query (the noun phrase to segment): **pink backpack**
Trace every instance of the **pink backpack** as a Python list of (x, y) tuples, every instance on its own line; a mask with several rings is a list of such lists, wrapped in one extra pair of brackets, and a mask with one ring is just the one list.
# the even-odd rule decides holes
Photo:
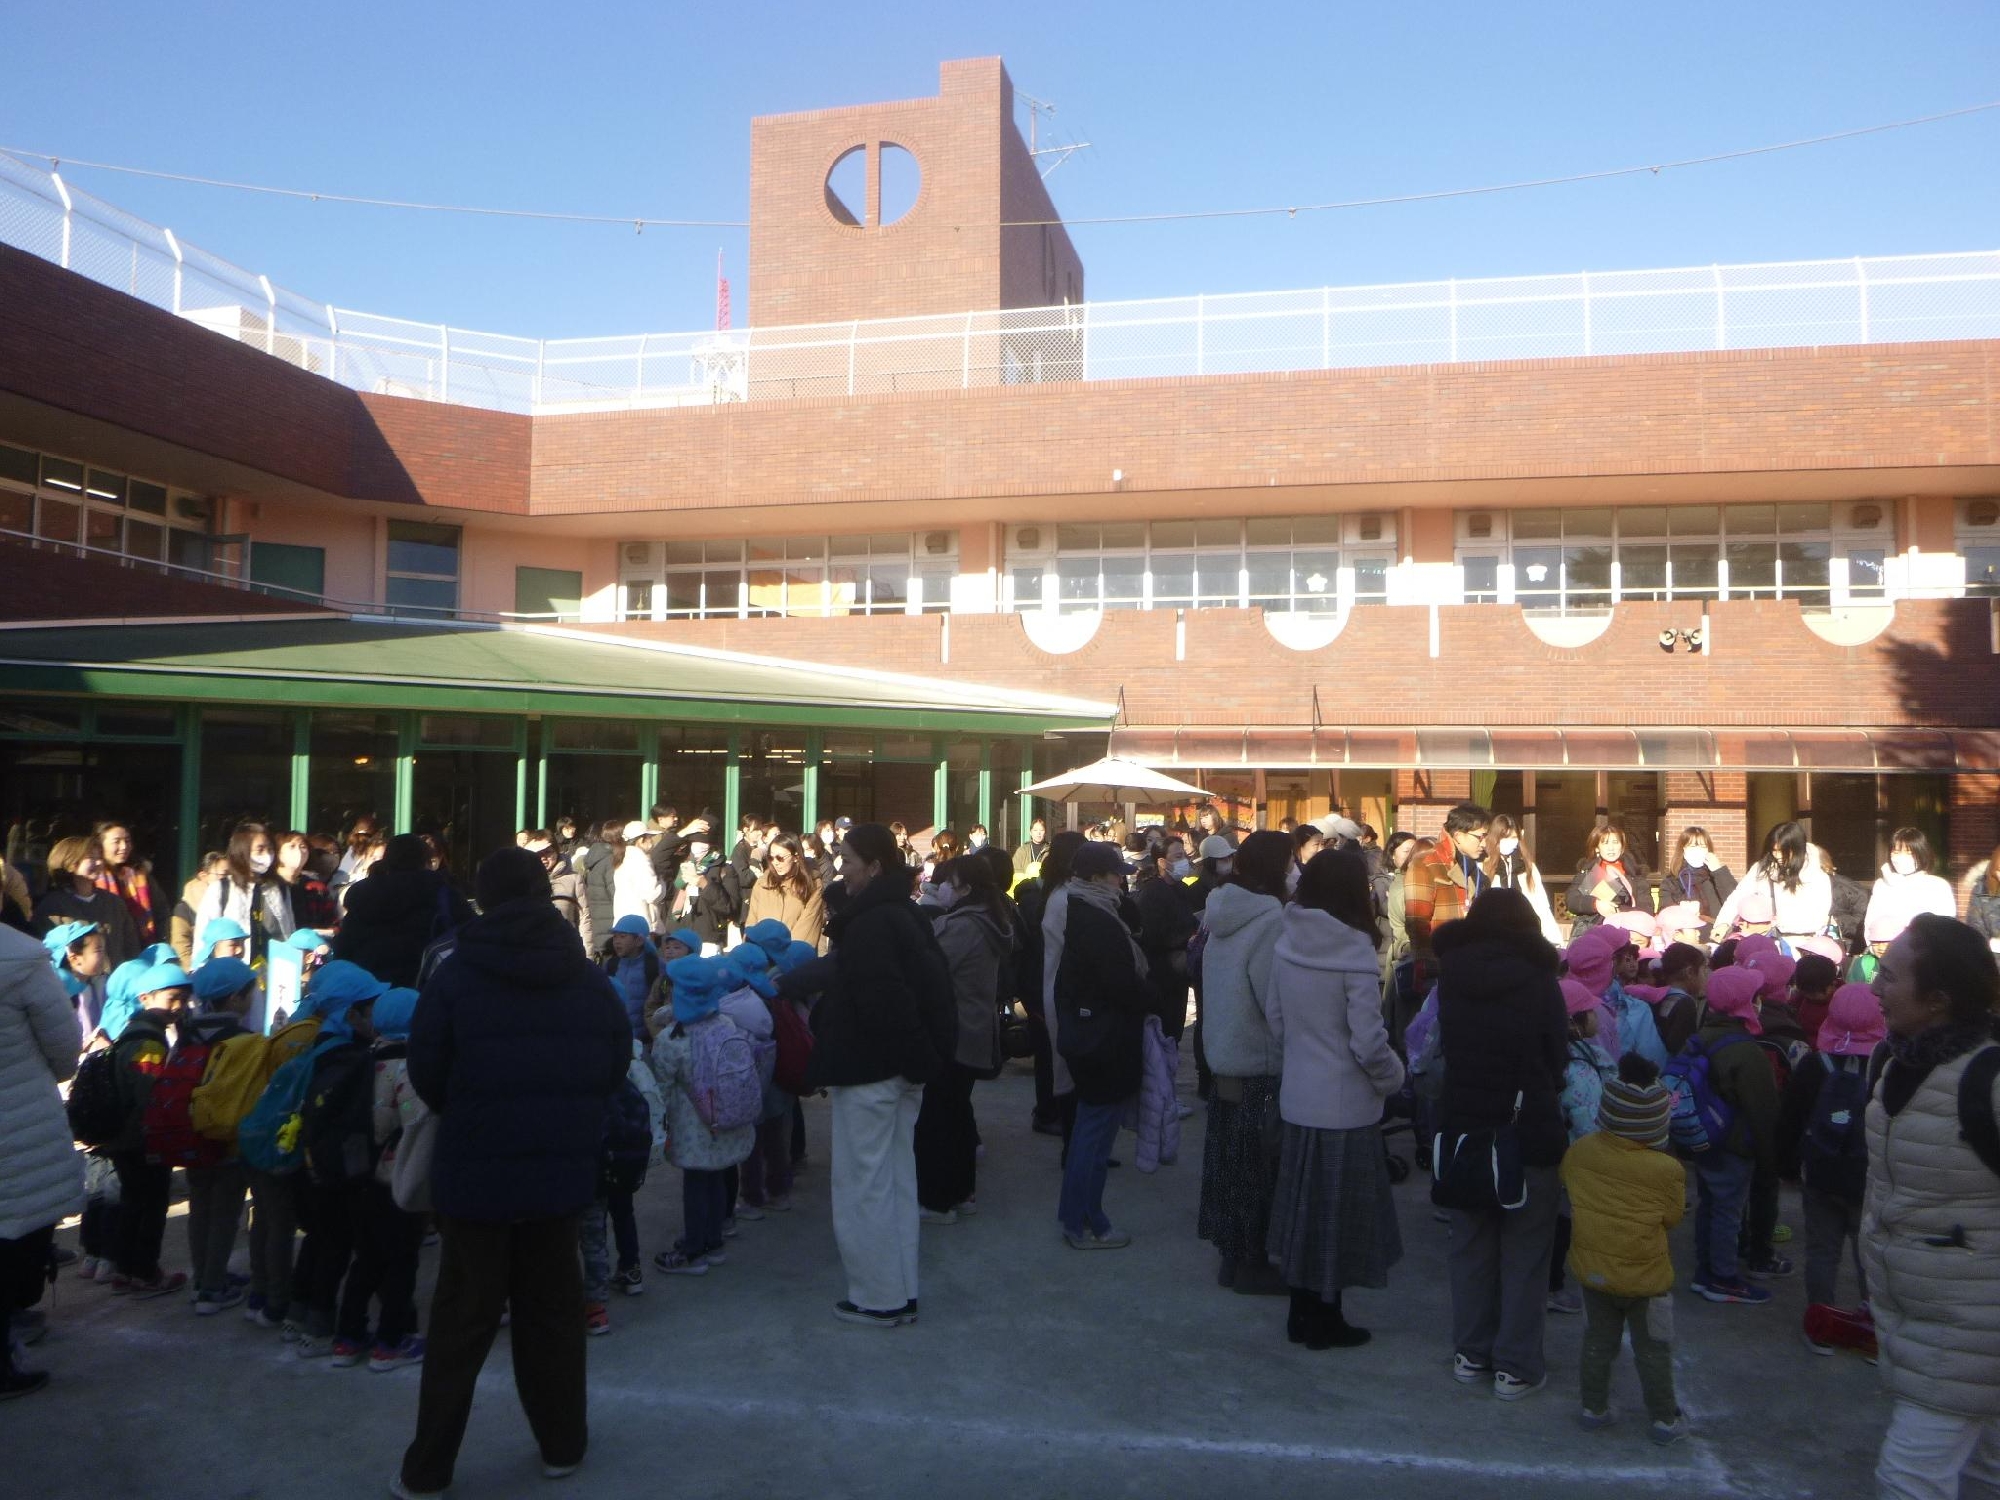
[(690, 1077), (686, 1090), (700, 1120), (714, 1133), (757, 1124), (762, 1115), (763, 1089), (750, 1039), (729, 1017), (720, 1014), (684, 1028), (690, 1047)]

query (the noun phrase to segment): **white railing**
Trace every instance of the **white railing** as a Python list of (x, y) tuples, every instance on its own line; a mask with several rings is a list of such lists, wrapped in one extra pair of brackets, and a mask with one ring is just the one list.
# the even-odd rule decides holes
[(311, 301), (206, 253), (18, 158), (0, 152), (0, 239), (354, 389), (510, 411), (624, 409), (1038, 383), (1581, 356), (2000, 337), (2000, 251), (1323, 288), (974, 312), (749, 330), (538, 340), (384, 317)]

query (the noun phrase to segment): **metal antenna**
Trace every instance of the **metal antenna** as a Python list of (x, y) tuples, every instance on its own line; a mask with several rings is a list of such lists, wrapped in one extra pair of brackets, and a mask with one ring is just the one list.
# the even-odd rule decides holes
[(1030, 116), (1028, 138), (1028, 148), (1031, 159), (1052, 158), (1039, 174), (1045, 179), (1076, 152), (1089, 148), (1092, 143), (1070, 141), (1044, 148), (1038, 144), (1039, 122), (1042, 115), (1054, 116), (1057, 112), (1054, 104), (1029, 95), (1016, 88), (1016, 97), (1028, 106)]

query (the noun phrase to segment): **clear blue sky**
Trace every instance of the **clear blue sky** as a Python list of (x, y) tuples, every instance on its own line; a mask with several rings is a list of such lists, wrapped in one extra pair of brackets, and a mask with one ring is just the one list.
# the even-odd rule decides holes
[[(559, 210), (737, 219), (745, 216), (751, 116), (935, 93), (940, 59), (1002, 54), (1018, 87), (1058, 103), (1060, 125), (1095, 144), (1050, 179), (1057, 205), (1069, 217), (1330, 200), (1563, 174), (1774, 142), (2000, 98), (2000, 8), (1985, 0), (1933, 3), (1527, 4), (1142, 3), (1014, 6), (639, 3), (635, 0), (236, 3), (17, 5), (7, 23), (0, 145), (323, 191)], [(1875, 137), (1672, 174), (1490, 197), (1275, 220), (1078, 229), (1091, 297), (1118, 298), (1501, 274), (2000, 247), (2000, 112)], [(301, 203), (77, 169), (72, 181), (304, 296), (373, 312), (546, 337), (706, 327), (716, 250), (724, 250), (742, 308), (745, 233), (562, 226)]]

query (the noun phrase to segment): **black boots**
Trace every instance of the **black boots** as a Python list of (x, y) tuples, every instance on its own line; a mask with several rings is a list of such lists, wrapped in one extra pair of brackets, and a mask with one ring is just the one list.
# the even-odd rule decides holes
[(1358, 1347), (1368, 1342), (1371, 1336), (1369, 1332), (1346, 1323), (1342, 1314), (1339, 1296), (1329, 1304), (1312, 1293), (1296, 1289), (1291, 1289), (1287, 1333), (1288, 1340), (1315, 1352), (1338, 1348)]

